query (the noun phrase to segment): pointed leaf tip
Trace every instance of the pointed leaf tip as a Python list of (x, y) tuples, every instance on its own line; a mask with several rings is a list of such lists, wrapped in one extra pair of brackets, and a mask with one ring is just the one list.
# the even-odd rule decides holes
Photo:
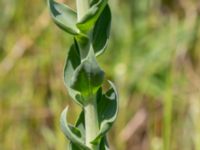
[(93, 48), (97, 56), (103, 53), (107, 45), (108, 38), (109, 38), (111, 22), (111, 14), (110, 7), (107, 5), (104, 9), (97, 21), (94, 27), (93, 34), (92, 42)]
[(83, 32), (86, 32), (90, 30), (95, 23), (105, 7), (108, 1), (109, 0), (93, 0), (91, 4), (92, 4), (90, 8), (84, 17), (77, 23), (77, 27)]
[(97, 91), (103, 82), (104, 77), (104, 73), (99, 66), (96, 61), (96, 59), (94, 53), (89, 53), (88, 57), (81, 63), (79, 67), (77, 67), (76, 71), (75, 71), (73, 76), (72, 77), (71, 83), (70, 87), (75, 90), (81, 93), (82, 96), (86, 99), (92, 95), (96, 94)]
[(97, 142), (104, 136), (105, 136), (106, 132), (112, 127), (112, 125), (116, 119), (118, 111), (118, 94), (116, 89), (114, 85), (111, 81), (108, 81), (111, 87), (105, 94), (103, 94), (101, 99), (98, 103), (98, 112), (99, 116), (100, 130), (97, 136), (92, 142), (92, 143), (96, 143)]
[(60, 122), (61, 124), (61, 128), (66, 137), (73, 143), (77, 145), (75, 146), (77, 146), (84, 149), (85, 150), (89, 150), (91, 149), (87, 147), (84, 142), (80, 137), (82, 135), (80, 135), (81, 133), (78, 128), (72, 126), (68, 124), (66, 117), (67, 119), (68, 107), (66, 107), (61, 114)]
[(59, 27), (63, 30), (69, 33), (74, 35), (78, 35), (79, 34), (79, 30), (76, 26), (77, 19), (77, 15), (76, 12), (66, 5), (61, 3), (56, 2), (53, 0), (48, 0), (48, 8), (49, 6), (51, 16), (54, 21), (58, 27)]

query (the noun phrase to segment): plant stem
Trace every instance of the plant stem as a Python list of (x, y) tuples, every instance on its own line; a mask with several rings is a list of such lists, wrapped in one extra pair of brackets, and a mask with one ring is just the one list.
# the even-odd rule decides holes
[(84, 107), (85, 117), (85, 121), (86, 137), (86, 145), (92, 149), (92, 150), (96, 150), (98, 149), (97, 146), (90, 143), (93, 139), (94, 140), (98, 133), (99, 129), (98, 119), (97, 108), (96, 97), (91, 97), (93, 98), (89, 100), (91, 101)]
[(89, 0), (76, 0), (77, 13), (78, 21), (80, 21), (86, 13), (89, 8)]
[[(87, 146), (93, 150), (97, 150), (98, 148), (98, 146), (90, 143), (93, 139), (94, 140), (98, 133), (99, 129), (98, 117), (97, 110), (96, 98), (95, 96), (91, 96), (91, 97), (88, 101), (88, 103), (84, 106), (85, 120), (85, 127), (86, 137), (86, 141), (85, 141)], [(77, 16), (79, 22), (84, 16), (89, 8), (89, 0), (76, 0), (77, 10)]]

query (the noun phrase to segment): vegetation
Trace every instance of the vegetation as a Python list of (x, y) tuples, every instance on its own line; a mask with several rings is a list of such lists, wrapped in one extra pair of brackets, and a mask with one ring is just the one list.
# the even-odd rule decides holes
[[(113, 126), (107, 135), (108, 137), (110, 149), (117, 150), (130, 150), (134, 149), (145, 150), (197, 150), (200, 148), (199, 141), (200, 132), (199, 121), (200, 96), (199, 92), (200, 86), (199, 81), (200, 55), (199, 46), (200, 42), (199, 19), (199, 1), (179, 0), (113, 0), (109, 2), (112, 12), (112, 24), (109, 42), (105, 53), (96, 58), (106, 74), (106, 78), (114, 82), (118, 90), (120, 98), (119, 111), (117, 119)], [(67, 104), (69, 108), (68, 122), (76, 123), (76, 118), (81, 112), (80, 106), (74, 104), (66, 90), (61, 79), (63, 72), (63, 65), (65, 61), (66, 51), (74, 41), (72, 37), (60, 30), (53, 24), (48, 11), (46, 1), (36, 0), (0, 0), (1, 9), (0, 30), (0, 149), (5, 150), (62, 150), (67, 149), (69, 144), (65, 137), (60, 129), (59, 122), (61, 112)], [(58, 0), (61, 4), (65, 3), (75, 10), (76, 6), (75, 1), (71, 0), (62, 1)], [(108, 87), (106, 82), (105, 89)]]
[(74, 36), (74, 42), (69, 51), (64, 71), (64, 80), (70, 96), (82, 107), (82, 110), (75, 126), (70, 125), (66, 120), (68, 108), (63, 111), (61, 117), (61, 127), (65, 135), (70, 141), (69, 149), (76, 150), (80, 149), (89, 150), (105, 150), (109, 149), (106, 137), (106, 133), (110, 128), (116, 118), (118, 107), (118, 98), (116, 90), (112, 82), (108, 81), (111, 87), (111, 88), (104, 93), (102, 87), (104, 77), (104, 73), (96, 61), (96, 56), (100, 55), (105, 49), (109, 35), (111, 20), (111, 14), (109, 6), (107, 4), (107, 0), (94, 0), (90, 2), (87, 0), (76, 0), (77, 12), (74, 11), (66, 5), (56, 2), (52, 0), (48, 0), (48, 4), (51, 12), (51, 15), (54, 21), (60, 28)]

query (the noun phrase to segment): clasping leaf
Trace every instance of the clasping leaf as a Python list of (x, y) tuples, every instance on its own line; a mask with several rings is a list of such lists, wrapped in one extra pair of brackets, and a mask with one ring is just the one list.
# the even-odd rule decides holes
[(78, 128), (72, 126), (68, 124), (67, 119), (66, 121), (68, 111), (68, 107), (66, 107), (63, 111), (61, 115), (60, 121), (61, 123), (61, 128), (65, 135), (72, 143), (76, 144), (76, 146), (84, 149), (85, 150), (89, 150), (91, 149), (87, 147), (84, 142), (82, 138), (83, 134), (82, 136), (81, 133)]
[(106, 5), (108, 0), (97, 0), (99, 1), (94, 1), (92, 5), (87, 12), (83, 18), (77, 23), (77, 27), (83, 32), (86, 32), (90, 30), (97, 20), (101, 13), (104, 9)]
[(101, 85), (103, 81), (104, 77), (104, 73), (98, 65), (96, 61), (96, 59), (93, 50), (91, 49), (88, 55), (84, 61), (78, 66), (73, 75), (72, 78), (70, 85), (71, 88), (81, 93), (85, 100), (96, 93)]
[(83, 103), (80, 92), (73, 90), (70, 86), (70, 82), (75, 71), (77, 67), (81, 64), (81, 60), (78, 48), (76, 41), (74, 41), (74, 43), (70, 48), (69, 50), (67, 59), (65, 64), (64, 73), (64, 79), (65, 85), (67, 88), (70, 95), (78, 104), (83, 105)]
[(92, 142), (92, 143), (96, 143), (97, 142), (104, 136), (105, 136), (106, 132), (112, 127), (112, 125), (116, 119), (118, 111), (118, 94), (116, 89), (114, 85), (111, 81), (108, 81), (111, 86), (111, 87), (106, 93), (102, 95), (98, 102), (98, 114), (100, 126), (100, 130), (97, 136)]
[(53, 0), (48, 0), (48, 5), (50, 10), (51, 16), (55, 23), (63, 30), (69, 33), (74, 35), (78, 35), (79, 34), (79, 30), (76, 26), (77, 19), (77, 15), (75, 11), (70, 8), (66, 5), (56, 2)]
[(105, 48), (106, 47), (110, 32), (111, 20), (111, 12), (109, 6), (107, 5), (104, 9), (102, 13), (98, 19), (94, 27), (93, 32), (92, 41), (92, 45), (96, 55), (98, 55), (104, 52)]

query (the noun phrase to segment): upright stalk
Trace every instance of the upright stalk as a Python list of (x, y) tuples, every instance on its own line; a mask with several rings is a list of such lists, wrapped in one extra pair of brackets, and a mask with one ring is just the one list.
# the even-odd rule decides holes
[(92, 150), (96, 150), (97, 148), (97, 146), (90, 143), (91, 141), (95, 139), (96, 135), (98, 134), (99, 128), (98, 121), (97, 106), (96, 101), (96, 97), (93, 96), (89, 101), (90, 101), (84, 108), (85, 119), (86, 141), (86, 145), (92, 149)]
[(48, 0), (48, 5), (53, 19), (57, 26), (74, 37), (74, 41), (69, 50), (64, 69), (64, 81), (69, 93), (73, 100), (81, 106), (82, 110), (75, 125), (73, 126), (67, 122), (68, 107), (63, 110), (60, 118), (61, 128), (66, 137), (70, 140), (68, 150), (109, 150), (109, 147), (106, 135), (109, 129), (110, 129), (116, 118), (118, 110), (118, 95), (114, 84), (110, 81), (108, 81), (110, 88), (104, 91), (103, 88), (105, 73), (98, 64), (96, 57), (100, 55), (104, 52), (109, 36), (111, 21), (111, 10), (106, 0), (76, 0), (77, 12), (64, 4), (59, 3), (53, 0)]
[[(95, 139), (96, 135), (98, 134), (99, 128), (98, 118), (97, 109), (96, 98), (93, 94), (87, 101), (89, 102), (84, 107), (85, 127), (86, 137), (86, 141), (85, 141), (87, 146), (91, 148), (92, 150), (96, 150), (97, 148), (98, 147), (90, 143), (91, 141)], [(76, 1), (78, 20), (79, 22), (86, 13), (89, 8), (89, 0), (76, 0)]]

